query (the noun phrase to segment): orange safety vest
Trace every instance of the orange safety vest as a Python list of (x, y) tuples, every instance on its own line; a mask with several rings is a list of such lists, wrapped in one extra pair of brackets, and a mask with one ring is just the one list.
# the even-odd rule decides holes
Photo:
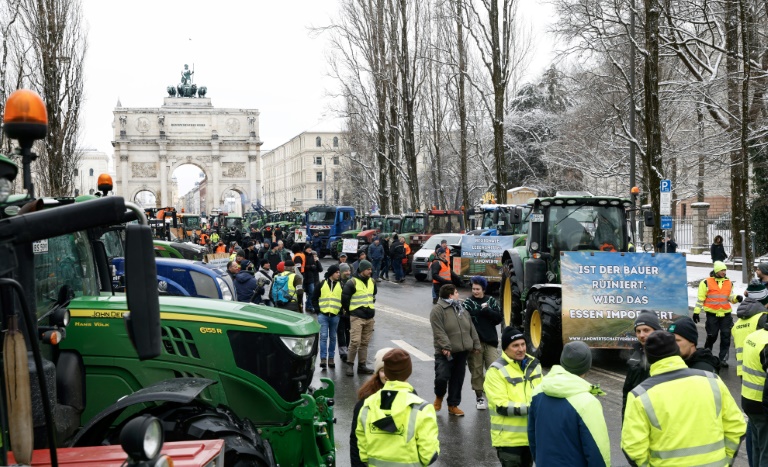
[(203, 246), (205, 246), (209, 238), (210, 237), (206, 234), (202, 234), (200, 238), (199, 244)]
[[(445, 280), (450, 282), (452, 278), (450, 266), (446, 263), (439, 260), (440, 262), (440, 270), (438, 276)], [(439, 280), (433, 279), (433, 284), (440, 284)]]
[(723, 281), (721, 289), (714, 276), (707, 278), (707, 296), (704, 302), (703, 307), (715, 310), (731, 310), (729, 299), (732, 289), (732, 282), (727, 278)]
[(298, 262), (296, 260), (297, 257), (301, 258), (301, 267), (300, 272), (303, 274), (305, 271), (306, 262), (306, 258), (304, 253), (298, 253), (294, 254), (294, 262)]
[(408, 244), (406, 243), (404, 243), (404, 249), (406, 258), (411, 252), (411, 250)]
[(226, 246), (224, 245), (220, 245), (216, 247), (215, 252), (216, 253), (226, 253)]

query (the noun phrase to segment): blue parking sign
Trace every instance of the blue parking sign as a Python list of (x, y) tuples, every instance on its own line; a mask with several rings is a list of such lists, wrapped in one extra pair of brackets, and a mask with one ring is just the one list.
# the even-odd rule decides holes
[(660, 192), (664, 193), (667, 192), (671, 192), (672, 187), (672, 183), (670, 179), (660, 180)]
[(664, 230), (671, 230), (672, 228), (672, 217), (670, 216), (661, 216), (661, 229)]

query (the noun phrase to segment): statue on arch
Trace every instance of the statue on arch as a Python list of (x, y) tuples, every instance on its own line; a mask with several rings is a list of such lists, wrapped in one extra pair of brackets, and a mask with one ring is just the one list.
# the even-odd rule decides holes
[(191, 85), (192, 83), (192, 75), (194, 74), (194, 70), (189, 70), (188, 64), (184, 64), (184, 69), (181, 73), (182, 78), (181, 79), (181, 84), (184, 85)]

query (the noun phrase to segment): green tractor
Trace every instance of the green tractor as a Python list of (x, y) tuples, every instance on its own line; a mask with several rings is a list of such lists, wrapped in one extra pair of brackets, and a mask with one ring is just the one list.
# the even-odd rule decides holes
[[(629, 243), (628, 220), (632, 204), (630, 200), (616, 197), (596, 196), (579, 192), (558, 194), (553, 197), (542, 197), (529, 200), (528, 205), (532, 207), (529, 219), (528, 235), (525, 244), (505, 251), (502, 257), (503, 266), (501, 282), (500, 299), (505, 325), (522, 326), (527, 340), (528, 352), (538, 358), (546, 365), (557, 364), (563, 345), (563, 339), (569, 335), (568, 330), (563, 330), (562, 313), (562, 294), (560, 268), (561, 252), (570, 251), (580, 251), (627, 252)], [(517, 207), (519, 214), (511, 219), (524, 219), (523, 207)], [(646, 215), (645, 220), (647, 226), (653, 226), (653, 217)]]

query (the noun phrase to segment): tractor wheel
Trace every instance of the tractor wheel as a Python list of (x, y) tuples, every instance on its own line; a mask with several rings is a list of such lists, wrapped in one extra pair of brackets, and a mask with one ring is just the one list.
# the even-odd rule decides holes
[[(220, 439), (225, 440), (225, 465), (240, 467), (250, 466), (263, 467), (273, 467), (277, 466), (270, 444), (258, 434), (250, 422), (241, 420), (226, 408), (215, 408), (203, 403), (193, 403), (185, 406), (173, 403), (166, 403), (147, 410), (142, 414), (150, 414), (158, 418), (163, 422), (165, 441), (203, 440)], [(125, 421), (109, 434), (109, 444), (119, 444), (119, 434)]]
[(512, 262), (508, 260), (503, 269), (499, 294), (504, 326), (508, 326), (513, 325), (518, 327), (522, 325), (522, 308), (520, 291), (512, 276)]
[(418, 273), (420, 274), (415, 274), (414, 276), (417, 281), (422, 282), (426, 280), (427, 276), (426, 274)]
[(339, 254), (336, 248), (336, 246), (335, 244), (331, 246), (331, 255), (334, 260), (338, 260), (339, 258)]
[(538, 292), (533, 292), (528, 297), (525, 317), (524, 330), (529, 354), (535, 356), (546, 366), (557, 364), (563, 347), (562, 334), (561, 298), (557, 295)]

